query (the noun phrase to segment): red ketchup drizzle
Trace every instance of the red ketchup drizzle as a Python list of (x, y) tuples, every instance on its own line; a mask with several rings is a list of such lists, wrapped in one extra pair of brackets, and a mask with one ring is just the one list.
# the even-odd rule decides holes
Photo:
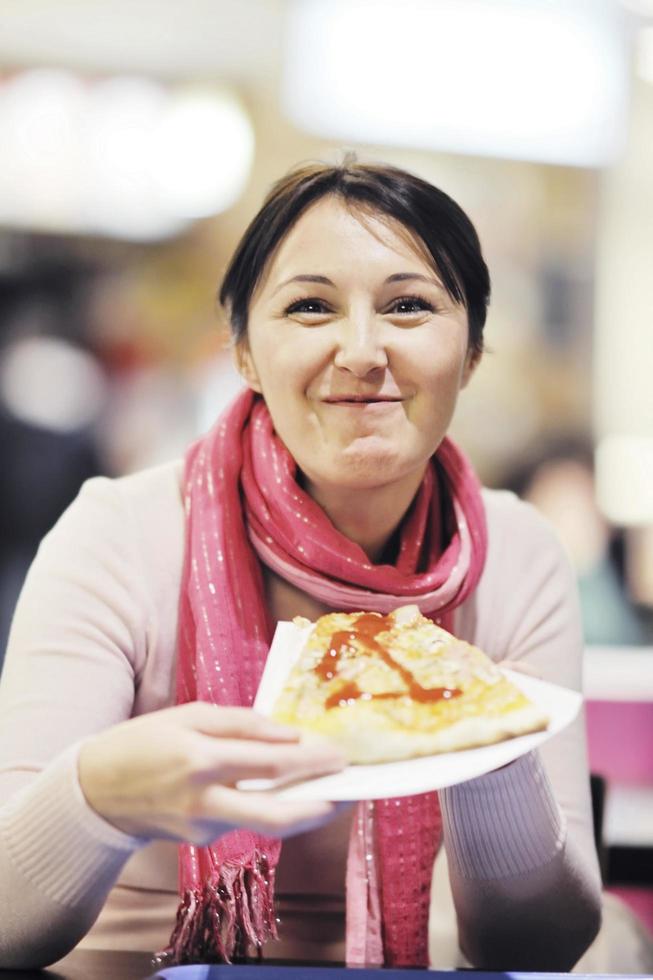
[[(429, 703), (458, 696), (462, 693), (459, 689), (443, 687), (433, 688), (425, 688), (417, 681), (412, 672), (393, 657), (389, 650), (376, 640), (376, 636), (383, 631), (392, 629), (394, 622), (389, 616), (368, 613), (360, 616), (351, 630), (336, 632), (331, 636), (325, 654), (314, 669), (320, 678), (325, 681), (333, 679), (336, 675), (338, 663), (348, 647), (357, 639), (367, 650), (376, 654), (392, 669), (398, 673), (407, 686), (409, 696), (415, 701), (422, 703)], [(329, 709), (351, 700), (355, 700), (364, 696), (366, 700), (377, 700), (403, 697), (406, 692), (388, 692), (376, 694), (366, 694), (360, 690), (355, 682), (346, 682), (342, 687), (328, 697), (324, 706)]]

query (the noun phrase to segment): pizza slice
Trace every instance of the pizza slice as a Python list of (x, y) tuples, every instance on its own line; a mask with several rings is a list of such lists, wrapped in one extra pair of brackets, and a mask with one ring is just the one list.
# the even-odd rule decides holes
[[(375, 613), (331, 613), (318, 619), (272, 710), (272, 718), (339, 743), (351, 764), (367, 764), (393, 761), (481, 746), (546, 728), (548, 719), (482, 651), (456, 638), (420, 614), (416, 606), (404, 606), (385, 616)], [(300, 626), (308, 621), (297, 619)]]

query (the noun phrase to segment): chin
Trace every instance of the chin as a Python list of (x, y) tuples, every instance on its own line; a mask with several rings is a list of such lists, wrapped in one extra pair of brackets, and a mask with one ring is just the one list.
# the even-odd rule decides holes
[(349, 447), (334, 464), (329, 473), (323, 472), (325, 482), (352, 489), (371, 489), (404, 479), (419, 463), (400, 458), (396, 451), (389, 448), (379, 448), (371, 451), (369, 447), (365, 449), (355, 449)]

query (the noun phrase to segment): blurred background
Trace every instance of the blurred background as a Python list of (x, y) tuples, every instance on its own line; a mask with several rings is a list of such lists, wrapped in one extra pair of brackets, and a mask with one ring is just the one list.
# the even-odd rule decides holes
[(0, 662), (18, 590), (38, 542), (89, 475), (120, 475), (173, 457), (209, 426), (238, 387), (214, 295), (232, 250), (273, 180), (302, 160), (339, 161), (345, 151), (409, 168), (446, 190), (465, 208), (478, 228), (493, 280), (486, 355), (458, 410), (454, 433), (470, 454), (486, 484), (509, 487), (532, 501), (553, 520), (577, 570), (586, 635), (591, 763), (604, 788), (605, 878), (627, 898), (643, 922), (653, 923), (653, 484), (653, 0), (309, 0), (19, 0), (0, 0), (0, 512)]

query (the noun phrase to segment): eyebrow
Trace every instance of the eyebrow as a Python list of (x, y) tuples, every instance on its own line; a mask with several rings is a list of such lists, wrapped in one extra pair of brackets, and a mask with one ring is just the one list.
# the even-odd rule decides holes
[(428, 276), (417, 273), (409, 272), (407, 273), (398, 273), (391, 276), (385, 280), (385, 284), (415, 280), (426, 282), (436, 286), (442, 288), (442, 283), (436, 276)]
[(311, 282), (329, 286), (335, 288), (335, 284), (327, 277), (320, 275), (303, 274), (295, 276), (285, 281), (278, 286), (277, 286), (272, 295), (274, 295), (284, 287), (294, 282)]
[[(396, 273), (386, 278), (384, 285), (400, 282), (404, 282), (414, 280), (422, 281), (436, 286), (442, 289), (442, 283), (436, 278), (413, 272), (406, 272), (404, 273)], [(292, 277), (280, 284), (274, 291), (272, 295), (274, 295), (287, 285), (296, 282), (306, 282), (315, 283), (331, 287), (336, 288), (335, 284), (327, 277), (320, 275), (303, 274)]]

